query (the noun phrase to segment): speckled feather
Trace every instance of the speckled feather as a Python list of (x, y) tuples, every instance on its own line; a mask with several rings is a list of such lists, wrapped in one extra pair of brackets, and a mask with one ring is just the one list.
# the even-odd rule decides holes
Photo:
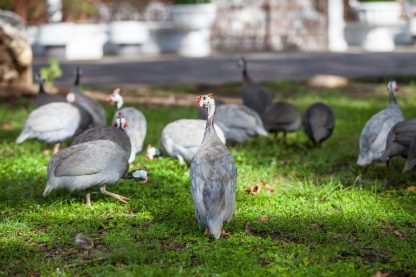
[[(174, 157), (179, 159), (181, 163), (184, 161), (190, 163), (194, 155), (201, 145), (204, 135), (206, 123), (206, 120), (190, 119), (180, 119), (172, 122), (165, 126), (161, 133), (160, 142), (160, 148), (163, 155)], [(215, 124), (215, 128), (221, 141), (225, 144), (225, 137), (223, 132), (219, 126)]]
[(131, 151), (131, 147), (130, 140), (125, 131), (119, 128), (111, 126), (107, 126), (105, 127), (96, 127), (89, 129), (85, 131), (75, 138), (71, 145), (74, 145), (90, 141), (97, 140), (109, 140), (114, 142), (121, 146), (125, 150), (126, 155), (130, 156)]
[(81, 121), (81, 113), (79, 109), (73, 105), (68, 103), (62, 103), (58, 102), (44, 105), (36, 109), (29, 114), (22, 131), (16, 142), (20, 143), (27, 139), (34, 138), (49, 143), (61, 142), (73, 136), (77, 131)]
[(245, 106), (238, 105), (232, 104), (226, 104), (218, 107), (215, 114), (216, 123), (224, 132), (227, 141), (236, 142), (242, 142), (248, 140), (250, 137), (258, 135), (267, 135), (267, 133), (263, 126), (263, 123), (259, 115), (253, 110)]
[(309, 106), (305, 113), (303, 118), (303, 122), (304, 130), (307, 136), (314, 142), (319, 143), (328, 139), (331, 135), (335, 126), (335, 117), (333, 112), (331, 108), (325, 104), (321, 103), (314, 103), (313, 105)]
[(45, 196), (54, 189), (63, 188), (67, 189), (71, 191), (76, 190), (81, 190), (97, 186), (105, 185), (113, 183), (119, 180), (128, 170), (128, 158), (123, 149), (118, 144), (108, 140), (96, 140), (71, 146), (62, 150), (53, 156), (48, 165), (48, 182), (43, 196)]
[(291, 104), (284, 102), (276, 102), (266, 108), (264, 118), (264, 123), (265, 127), (268, 131), (275, 132), (283, 131), (287, 132), (291, 132), (295, 131), (299, 129), (301, 125), (301, 116), (299, 111), (297, 107)]
[[(134, 108), (127, 107), (119, 110), (128, 123), (128, 125), (125, 131), (130, 139), (131, 149), (131, 153), (129, 159), (130, 163), (134, 161), (135, 155), (143, 149), (143, 143), (146, 136), (147, 130), (147, 122), (145, 116), (141, 112)], [(116, 112), (114, 116), (113, 121), (114, 121), (118, 113)]]

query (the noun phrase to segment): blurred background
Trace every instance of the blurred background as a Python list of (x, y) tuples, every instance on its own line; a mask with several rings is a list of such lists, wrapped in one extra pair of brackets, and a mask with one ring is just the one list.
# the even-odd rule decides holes
[[(338, 52), (353, 53), (374, 52), (413, 51), (416, 32), (415, 9), (416, 5), (415, 1), (407, 0), (388, 1), (382, 0), (359, 1), (355, 0), (230, 0), (186, 0), (168, 1), (132, 0), (1, 0), (0, 7), (3, 11), (0, 17), (2, 33), (3, 54), (2, 61), (2, 84), (32, 83), (31, 72), (32, 62), (36, 71), (42, 66), (46, 66), (51, 58), (64, 62), (63, 69), (66, 73), (65, 62), (83, 61), (87, 64), (104, 61), (129, 61), (214, 57), (226, 57), (259, 53), (321, 53)], [(239, 73), (234, 71), (226, 81), (236, 81)], [(270, 79), (252, 69), (259, 80)], [(369, 63), (364, 56), (363, 64)], [(97, 79), (93, 83), (100, 83)]]

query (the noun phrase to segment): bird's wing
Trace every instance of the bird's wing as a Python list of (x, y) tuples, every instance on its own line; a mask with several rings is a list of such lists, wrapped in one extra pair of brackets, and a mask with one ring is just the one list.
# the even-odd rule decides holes
[(115, 144), (115, 143), (108, 141), (101, 140), (97, 141), (93, 141), (72, 146), (64, 149), (56, 154), (53, 159), (55, 160), (54, 174), (58, 177), (63, 176), (71, 176), (90, 175), (98, 173), (105, 169), (109, 156), (110, 158), (109, 152)]
[(67, 103), (52, 103), (40, 107), (32, 112), (26, 122), (27, 127), (37, 132), (44, 132), (62, 129), (62, 128), (66, 128), (70, 125), (78, 125), (80, 120), (80, 114), (77, 108)]

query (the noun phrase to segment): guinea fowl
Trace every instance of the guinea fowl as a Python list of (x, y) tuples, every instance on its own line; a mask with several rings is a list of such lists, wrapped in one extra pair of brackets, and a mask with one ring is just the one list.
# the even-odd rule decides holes
[[(160, 142), (160, 153), (166, 156), (170, 156), (178, 159), (180, 164), (183, 164), (185, 160), (189, 164), (201, 145), (204, 136), (204, 132), (206, 124), (206, 120), (192, 119), (181, 119), (172, 122), (165, 126), (161, 133)], [(215, 124), (215, 130), (222, 143), (225, 144), (225, 137), (223, 132), (219, 126)], [(151, 148), (146, 152), (146, 157), (151, 160), (154, 158), (151, 152), (157, 152), (158, 149)]]
[(408, 156), (405, 163), (403, 171), (404, 172), (410, 171), (412, 169), (416, 166), (416, 137), (413, 137), (413, 138), (408, 149)]
[(78, 66), (75, 73), (76, 77), (72, 88), (71, 88), (70, 92), (74, 93), (77, 99), (77, 104), (84, 109), (89, 113), (92, 119), (92, 126), (106, 126), (106, 115), (105, 111), (101, 105), (94, 99), (85, 95), (80, 88), (80, 83), (81, 71)]
[(297, 107), (289, 103), (279, 101), (267, 107), (264, 113), (264, 118), (263, 122), (265, 127), (269, 132), (276, 133), (276, 138), (279, 132), (283, 132), (283, 142), (286, 143), (286, 136), (288, 132), (295, 132), (300, 128), (301, 124), (301, 115)]
[(303, 120), (304, 132), (310, 139), (314, 144), (318, 144), (324, 141), (329, 138), (332, 134), (333, 130), (335, 126), (335, 118), (334, 114), (332, 110), (328, 105), (321, 103), (314, 103), (313, 105), (309, 106), (304, 115)]
[[(142, 112), (134, 108), (130, 107), (122, 108), (124, 102), (123, 98), (120, 94), (120, 89), (116, 88), (112, 94), (107, 97), (108, 101), (115, 106), (116, 110), (121, 112), (128, 123), (129, 127), (125, 130), (130, 139), (131, 147), (131, 153), (129, 159), (129, 163), (132, 163), (134, 161), (136, 153), (142, 151), (143, 147), (143, 143), (146, 136), (147, 130), (147, 122), (145, 117)], [(113, 121), (116, 120), (117, 114), (116, 112)]]
[(232, 104), (225, 104), (216, 108), (216, 123), (221, 129), (224, 133), (227, 141), (240, 143), (245, 141), (249, 139), (250, 137), (258, 135), (266, 137), (267, 133), (263, 126), (263, 122), (257, 113), (253, 110), (245, 106), (238, 105)]
[(59, 102), (66, 102), (66, 100), (65, 96), (47, 93), (44, 88), (44, 82), (45, 80), (40, 75), (36, 75), (36, 80), (38, 81), (39, 85), (39, 89), (35, 99), (35, 103), (36, 107), (39, 107), (50, 103)]
[(209, 95), (202, 95), (197, 97), (198, 105), (206, 109), (208, 114), (206, 123), (206, 127), (203, 140), (191, 163), (190, 170), (191, 189), (195, 208), (195, 213), (198, 223), (205, 228), (205, 234), (209, 234), (213, 237), (217, 239), (222, 235), (227, 235), (223, 229), (223, 223), (231, 221), (235, 206), (235, 198), (237, 174), (237, 170), (232, 155), (224, 144), (217, 135), (213, 124), (215, 111), (215, 100)]
[[(25, 141), (25, 140), (34, 138), (47, 143), (57, 143), (54, 148), (54, 154), (59, 150), (60, 143), (73, 136), (78, 132), (85, 129), (88, 124), (89, 124), (88, 117), (83, 109), (69, 103), (64, 103), (58, 102), (44, 105), (36, 109), (30, 113), (19, 136), (16, 141), (17, 145)], [(72, 94), (68, 94), (67, 98), (69, 102), (75, 101)]]
[(131, 147), (130, 140), (128, 136), (125, 131), (126, 128), (128, 128), (128, 123), (123, 116), (121, 112), (118, 112), (117, 119), (113, 122), (113, 126), (96, 127), (88, 129), (75, 138), (71, 145), (75, 145), (86, 142), (96, 140), (110, 140), (120, 145), (129, 157), (131, 153)]
[(244, 105), (252, 109), (257, 112), (264, 122), (265, 116), (265, 111), (268, 106), (272, 104), (273, 99), (271, 93), (267, 90), (261, 86), (253, 82), (247, 70), (247, 63), (244, 58), (240, 58), (238, 62), (238, 66), (239, 66), (242, 72), (243, 82), (243, 86), (242, 97)]
[[(206, 120), (207, 116), (205, 109), (199, 109), (199, 117), (197, 118), (201, 119)], [(216, 104), (217, 110), (219, 106), (226, 104), (226, 102), (220, 99), (216, 99)]]
[(129, 166), (128, 161), (128, 156), (119, 144), (109, 140), (95, 140), (71, 146), (60, 151), (53, 156), (49, 162), (47, 171), (48, 175), (48, 181), (42, 196), (47, 196), (50, 192), (56, 189), (67, 189), (71, 191), (87, 190), (86, 199), (87, 207), (91, 207), (90, 194), (90, 189), (97, 186), (99, 187), (102, 194), (110, 196), (124, 203), (128, 202), (129, 198), (110, 192), (106, 190), (106, 185), (114, 183), (123, 177), (127, 171)]
[(373, 161), (381, 159), (385, 151), (386, 147), (387, 137), (392, 127), (399, 122), (403, 120), (403, 116), (399, 106), (398, 106), (396, 98), (396, 92), (398, 88), (396, 81), (390, 81), (387, 86), (389, 91), (390, 98), (388, 107), (371, 117), (362, 130), (360, 137), (359, 147), (360, 153), (357, 161), (357, 165), (362, 166), (368, 166)]
[(387, 162), (393, 157), (398, 156), (402, 156), (403, 158), (407, 158), (410, 145), (413, 138), (416, 137), (416, 119), (409, 119), (411, 120), (406, 120), (399, 122), (395, 125), (393, 127), (390, 131), (388, 135), (386, 145), (386, 149), (381, 159), (383, 161)]

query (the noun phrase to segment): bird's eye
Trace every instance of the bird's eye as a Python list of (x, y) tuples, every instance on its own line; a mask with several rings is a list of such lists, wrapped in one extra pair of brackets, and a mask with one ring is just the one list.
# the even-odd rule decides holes
[(204, 95), (203, 97), (204, 101), (206, 98)]

